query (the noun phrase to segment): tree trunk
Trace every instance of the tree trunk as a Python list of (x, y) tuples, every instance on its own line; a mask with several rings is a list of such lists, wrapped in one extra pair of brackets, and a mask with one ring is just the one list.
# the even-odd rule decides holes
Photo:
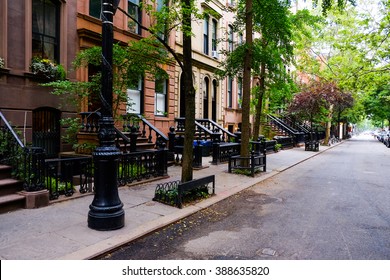
[(258, 101), (257, 99), (256, 113), (254, 123), (254, 128), (253, 139), (256, 140), (258, 139), (260, 132), (261, 118), (263, 103), (263, 99), (265, 92), (265, 76), (266, 68), (265, 63), (261, 63), (260, 76), (259, 86)]
[(183, 71), (184, 79), (183, 79), (185, 94), (185, 128), (184, 141), (182, 165), (181, 181), (186, 182), (193, 179), (193, 169), (192, 165), (193, 161), (193, 143), (195, 131), (195, 90), (193, 86), (192, 71), (192, 52), (191, 23), (191, 0), (182, 0), (183, 5), (182, 9), (183, 17)]
[(330, 105), (328, 116), (328, 120), (326, 124), (326, 129), (325, 134), (324, 145), (328, 145), (329, 143), (330, 136), (331, 124), (332, 117), (333, 111), (333, 105)]
[(252, 0), (246, 0), (246, 15), (245, 19), (246, 33), (246, 40), (247, 50), (245, 54), (244, 60), (243, 81), (243, 86), (242, 109), (242, 120), (241, 143), (241, 150), (240, 155), (244, 157), (250, 156), (249, 155), (250, 125), (250, 107), (251, 85), (251, 70), (253, 51), (253, 45), (252, 47), (253, 40), (252, 35), (253, 25), (252, 21), (253, 15), (252, 8), (253, 4)]

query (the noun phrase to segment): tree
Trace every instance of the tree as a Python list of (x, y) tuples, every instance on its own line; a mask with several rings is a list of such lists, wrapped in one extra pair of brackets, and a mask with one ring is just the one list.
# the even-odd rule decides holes
[(295, 95), (289, 107), (289, 112), (296, 115), (301, 118), (310, 122), (312, 128), (314, 123), (326, 122), (326, 133), (324, 143), (327, 144), (330, 136), (331, 121), (333, 117), (334, 112), (338, 112), (338, 123), (340, 120), (340, 114), (345, 109), (353, 106), (353, 98), (351, 94), (347, 92), (343, 92), (337, 85), (335, 82), (330, 82), (312, 81), (312, 83), (304, 87), (301, 92)]
[(193, 8), (193, 0), (181, 0), (182, 8), (181, 7), (182, 17), (183, 39), (183, 64), (184, 86), (186, 102), (185, 115), (186, 118), (185, 125), (184, 145), (183, 152), (182, 171), (181, 180), (183, 182), (189, 181), (193, 179), (193, 170), (192, 166), (193, 160), (193, 144), (195, 129), (195, 90), (193, 85), (192, 72), (192, 36), (191, 27)]

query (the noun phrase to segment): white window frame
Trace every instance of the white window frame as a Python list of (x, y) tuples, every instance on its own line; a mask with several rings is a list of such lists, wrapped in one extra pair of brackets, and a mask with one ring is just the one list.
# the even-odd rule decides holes
[[(156, 79), (155, 82), (155, 108), (154, 112), (155, 116), (166, 116), (167, 112), (167, 98), (168, 80), (166, 79)], [(157, 91), (157, 86), (159, 82), (162, 82), (163, 84), (162, 88), (162, 92)]]
[(131, 87), (127, 89), (127, 101), (126, 112), (128, 113), (137, 114), (141, 114), (142, 102), (142, 89), (143, 83), (142, 78), (140, 78), (136, 87), (131, 88)]

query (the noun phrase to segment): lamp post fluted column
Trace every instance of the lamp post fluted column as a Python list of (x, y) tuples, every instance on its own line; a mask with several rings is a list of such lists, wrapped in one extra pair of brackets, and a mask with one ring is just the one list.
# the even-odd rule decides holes
[(123, 227), (125, 214), (123, 208), (123, 204), (120, 199), (118, 193), (118, 182), (117, 178), (119, 157), (121, 153), (115, 146), (115, 130), (112, 110), (113, 90), (113, 73), (112, 66), (113, 44), (113, 17), (115, 10), (119, 2), (118, 0), (102, 0), (102, 75), (101, 100), (102, 104), (101, 117), (99, 121), (99, 145), (93, 153), (94, 167), (94, 173), (95, 195), (88, 214), (88, 227), (97, 230), (115, 230)]

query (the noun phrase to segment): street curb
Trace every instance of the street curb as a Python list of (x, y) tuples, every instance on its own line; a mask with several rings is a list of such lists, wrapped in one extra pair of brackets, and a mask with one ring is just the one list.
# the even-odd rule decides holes
[(126, 244), (180, 220), (189, 216), (238, 193), (279, 174), (284, 171), (289, 169), (343, 143), (343, 141), (332, 146), (327, 147), (320, 151), (314, 153), (310, 156), (291, 165), (280, 168), (257, 178), (254, 182), (250, 182), (237, 186), (213, 196), (194, 205), (188, 206), (173, 213), (152, 221), (146, 223), (124, 234), (117, 235), (72, 253), (63, 256), (57, 259), (60, 260), (88, 260), (96, 258)]

